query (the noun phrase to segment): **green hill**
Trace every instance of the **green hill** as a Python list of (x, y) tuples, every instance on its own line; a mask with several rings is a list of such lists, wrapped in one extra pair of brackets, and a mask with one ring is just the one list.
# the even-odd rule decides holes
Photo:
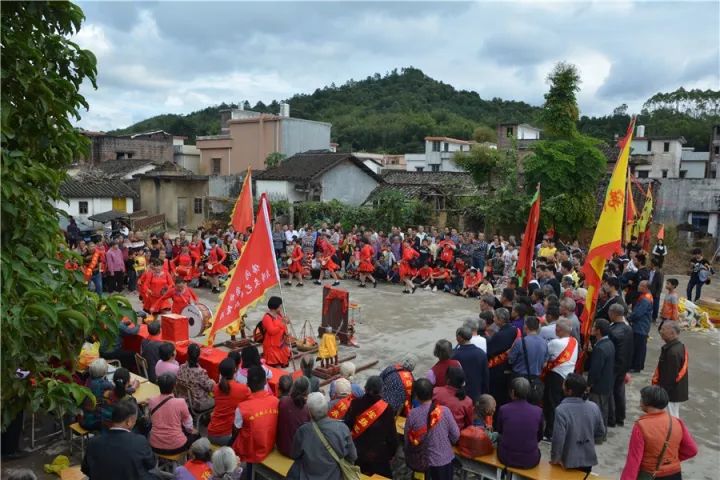
[[(468, 139), (479, 126), (495, 127), (498, 123), (518, 121), (536, 124), (540, 108), (523, 102), (481, 98), (476, 92), (461, 90), (427, 76), (420, 70), (412, 67), (392, 71), (383, 76), (376, 74), (361, 80), (351, 80), (338, 87), (333, 84), (308, 94), (298, 94), (288, 99), (293, 117), (329, 122), (333, 124), (332, 136), (341, 151), (358, 150), (393, 153), (422, 152), (423, 138), (428, 135), (440, 135)], [(649, 135), (684, 135), (689, 145), (706, 151), (712, 123), (720, 123), (718, 115), (719, 92), (686, 91), (681, 89), (669, 94), (657, 94), (648, 101), (638, 122), (644, 124)], [(162, 129), (177, 135), (187, 136), (192, 144), (197, 136), (215, 134), (220, 131), (219, 110), (237, 106), (223, 103), (185, 115), (167, 114), (155, 116), (111, 133), (125, 134)], [(630, 119), (620, 106), (612, 115), (601, 117), (581, 117), (579, 130), (611, 143), (615, 133), (623, 133)], [(260, 102), (253, 106), (246, 102), (245, 108), (268, 113), (279, 113), (279, 101), (274, 101), (268, 105)]]

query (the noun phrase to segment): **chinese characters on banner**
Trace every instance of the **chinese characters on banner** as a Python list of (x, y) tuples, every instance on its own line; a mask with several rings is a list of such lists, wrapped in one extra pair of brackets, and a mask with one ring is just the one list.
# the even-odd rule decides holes
[(247, 243), (235, 268), (231, 271), (226, 290), (221, 295), (220, 304), (216, 313), (207, 338), (212, 339), (215, 333), (238, 319), (245, 309), (263, 297), (267, 290), (279, 283), (279, 274), (272, 244), (272, 237), (267, 207), (267, 202), (261, 200), (259, 207), (254, 230)]

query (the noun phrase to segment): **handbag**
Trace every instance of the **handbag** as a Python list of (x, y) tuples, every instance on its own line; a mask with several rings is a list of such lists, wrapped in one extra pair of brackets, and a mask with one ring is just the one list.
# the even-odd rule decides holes
[(339, 457), (324, 435), (315, 421), (311, 421), (312, 424), (321, 442), (327, 450), (333, 459), (338, 465), (340, 469), (343, 480), (359, 480), (361, 477), (360, 467), (349, 462), (344, 458)]
[(483, 427), (472, 425), (461, 430), (457, 446), (458, 454), (466, 458), (474, 458), (490, 454), (495, 450), (491, 440)]
[(637, 478), (637, 480), (654, 480), (659, 470), (663, 460), (666, 451), (668, 447), (672, 431), (672, 416), (668, 412), (669, 422), (669, 427), (667, 435), (660, 453), (653, 473), (643, 471), (639, 471)]
[(528, 397), (528, 402), (535, 405), (540, 405), (544, 395), (544, 385), (542, 381), (538, 376), (530, 375), (529, 360), (524, 336), (523, 335), (521, 342), (523, 350), (525, 366), (528, 373), (527, 378), (530, 384), (530, 391)]

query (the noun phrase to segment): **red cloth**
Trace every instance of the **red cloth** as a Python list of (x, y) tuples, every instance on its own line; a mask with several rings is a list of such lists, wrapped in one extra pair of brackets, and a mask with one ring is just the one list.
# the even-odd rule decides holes
[(188, 318), (177, 314), (172, 313), (162, 315), (161, 318), (162, 325), (161, 332), (163, 340), (168, 341), (173, 343), (185, 341), (189, 340), (189, 325)]
[(229, 380), (230, 389), (228, 394), (221, 392), (217, 384), (214, 388), (214, 392), (215, 404), (208, 427), (208, 434), (215, 436), (223, 436), (232, 434), (235, 412), (235, 410), (239, 403), (249, 398), (251, 393), (248, 387), (244, 384), (239, 383), (234, 380)]
[(173, 259), (173, 263), (176, 274), (182, 278), (186, 281), (190, 280), (198, 274), (194, 266), (194, 262), (193, 257), (189, 254), (182, 253)]
[(200, 260), (204, 252), (205, 248), (203, 243), (200, 239), (196, 242), (189, 244), (189, 248), (190, 254), (194, 261), (196, 262)]
[(327, 270), (332, 272), (338, 270), (339, 266), (331, 259), (336, 252), (336, 248), (331, 245), (326, 239), (321, 239), (319, 244), (322, 254), (324, 265), (322, 265), (322, 270)]
[(142, 341), (150, 336), (149, 335), (147, 325), (141, 323), (138, 333), (129, 335), (123, 337), (123, 350), (131, 351), (136, 353), (140, 353)]
[(248, 229), (253, 227), (254, 214), (253, 210), (251, 170), (249, 169), (243, 181), (242, 187), (231, 216), (231, 224), (236, 232), (243, 234), (247, 233)]
[[(289, 371), (273, 367), (267, 366), (264, 367), (271, 371), (272, 377), (268, 380), (268, 384), (271, 389), (273, 394), (277, 396), (278, 392), (278, 386), (280, 378), (285, 375), (293, 375)], [(298, 372), (301, 374), (297, 376), (302, 376), (302, 373), (299, 369)]]
[[(227, 357), (227, 352), (213, 347), (202, 347), (199, 362), (200, 366), (205, 369), (212, 380), (217, 382), (219, 379), (219, 365), (221, 361)], [(190, 342), (187, 341), (175, 343), (176, 349), (176, 360), (181, 364), (187, 360), (187, 352)]]
[(431, 369), (435, 377), (435, 382), (434, 386), (437, 387), (445, 386), (447, 383), (446, 378), (447, 370), (451, 367), (455, 367), (462, 368), (460, 363), (456, 360), (452, 359), (446, 360), (441, 360), (436, 363)]
[(467, 396), (462, 400), (458, 399), (456, 395), (456, 388), (447, 385), (434, 388), (433, 393), (433, 401), (448, 408), (453, 415), (454, 419), (460, 430), (473, 424), (474, 411), (472, 399)]
[(412, 267), (411, 263), (414, 259), (419, 257), (420, 255), (416, 250), (408, 246), (403, 249), (402, 258), (399, 264), (399, 274), (402, 279), (416, 275), (416, 269)]
[(237, 407), (242, 415), (243, 423), (232, 446), (233, 450), (237, 453), (242, 461), (250, 463), (261, 463), (274, 448), (277, 429), (279, 400), (266, 391), (262, 390), (251, 394), (249, 399), (239, 403)]
[(263, 358), (268, 366), (287, 365), (289, 361), (291, 353), (289, 347), (286, 342), (287, 334), (287, 327), (282, 316), (274, 318), (267, 312), (262, 319), (262, 324), (265, 330), (263, 342)]

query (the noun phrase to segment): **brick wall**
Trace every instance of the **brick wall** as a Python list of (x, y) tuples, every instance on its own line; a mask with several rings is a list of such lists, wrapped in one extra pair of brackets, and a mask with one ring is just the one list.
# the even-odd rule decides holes
[(97, 164), (102, 162), (116, 160), (118, 153), (131, 154), (133, 159), (138, 159), (149, 160), (160, 163), (172, 162), (174, 151), (171, 137), (154, 139), (137, 138), (135, 139), (109, 136), (98, 136), (92, 138), (92, 161)]

